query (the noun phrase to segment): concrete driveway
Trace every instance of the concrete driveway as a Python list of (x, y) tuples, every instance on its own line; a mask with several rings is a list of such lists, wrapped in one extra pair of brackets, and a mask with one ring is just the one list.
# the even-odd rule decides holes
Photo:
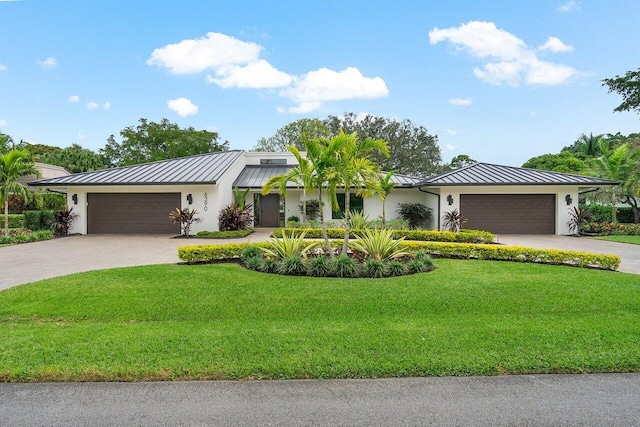
[(620, 266), (619, 271), (629, 273), (640, 274), (640, 245), (627, 244), (598, 240), (582, 237), (550, 235), (497, 235), (498, 243), (509, 245), (514, 245), (523, 246), (540, 249), (551, 249), (570, 250), (604, 254), (611, 254), (620, 256), (622, 261)]
[(14, 286), (48, 278), (82, 272), (109, 268), (171, 263), (178, 263), (177, 247), (194, 244), (213, 244), (267, 240), (274, 229), (259, 229), (249, 236), (237, 239), (178, 239), (165, 235), (91, 235), (73, 236), (46, 241), (2, 247), (0, 249), (0, 290)]

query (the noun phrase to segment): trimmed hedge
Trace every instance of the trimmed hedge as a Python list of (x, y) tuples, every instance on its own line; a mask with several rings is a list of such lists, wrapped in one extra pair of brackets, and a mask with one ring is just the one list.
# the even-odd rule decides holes
[(518, 246), (463, 244), (432, 242), (409, 242), (405, 241), (404, 246), (410, 251), (422, 250), (436, 257), (491, 260), (496, 260), (564, 265), (607, 270), (615, 270), (620, 266), (621, 258), (615, 255), (597, 254), (577, 251), (542, 249), (536, 249)]
[[(610, 223), (612, 220), (612, 210), (610, 205), (589, 204), (579, 206), (588, 210), (591, 216), (591, 221), (598, 223)], [(635, 219), (632, 207), (616, 207), (616, 216), (617, 222), (622, 223), (631, 224), (635, 223)]]
[(50, 230), (55, 218), (53, 211), (49, 210), (35, 210), (31, 211), (23, 211), (23, 227), (33, 231), (44, 230)]
[[(495, 236), (491, 233), (483, 231), (473, 230), (463, 230), (457, 233), (447, 231), (425, 230), (393, 230), (393, 239), (405, 238), (405, 240), (442, 242), (473, 243), (493, 243)], [(298, 236), (304, 232), (307, 238), (319, 239), (323, 237), (321, 229), (313, 228), (279, 228), (273, 231), (273, 237), (281, 237), (286, 232), (287, 236), (293, 235)], [(344, 239), (344, 228), (328, 228), (327, 231), (329, 239)], [(356, 238), (359, 230), (351, 230), (350, 235)]]
[[(9, 214), (8, 217), (8, 227), (11, 228), (22, 228), (24, 225), (24, 219), (22, 214)], [(4, 215), (2, 215), (1, 220), (2, 227), (4, 227)]]
[[(495, 260), (563, 265), (610, 270), (614, 270), (618, 268), (621, 261), (620, 256), (587, 253), (583, 252), (527, 248), (527, 247), (480, 244), (449, 243), (437, 242), (416, 242), (404, 241), (404, 247), (411, 252), (423, 251), (437, 257), (448, 258)], [(183, 261), (189, 263), (228, 261), (239, 259), (243, 250), (248, 246), (268, 247), (268, 242), (209, 245), (191, 245), (178, 248), (178, 256)], [(333, 245), (337, 246), (341, 243), (334, 240)]]
[(195, 237), (198, 238), (229, 239), (227, 238), (238, 238), (245, 237), (253, 233), (253, 229), (249, 228), (243, 230), (227, 231), (201, 231), (196, 233)]

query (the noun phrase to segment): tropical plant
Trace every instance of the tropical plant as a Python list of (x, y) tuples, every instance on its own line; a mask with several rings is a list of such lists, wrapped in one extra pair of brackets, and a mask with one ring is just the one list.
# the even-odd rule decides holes
[(285, 275), (306, 275), (307, 270), (306, 265), (302, 258), (300, 254), (297, 254), (286, 257), (280, 263), (278, 273)]
[(312, 249), (319, 245), (319, 242), (305, 242), (304, 238), (306, 233), (302, 232), (299, 236), (295, 237), (293, 233), (289, 237), (284, 232), (282, 238), (272, 238), (269, 242), (269, 248), (260, 248), (267, 256), (281, 260), (284, 260), (294, 256), (306, 257), (306, 254)]
[(355, 230), (363, 230), (369, 228), (368, 223), (369, 225), (369, 217), (368, 215), (358, 211), (351, 211), (349, 215), (350, 219), (349, 218), (351, 228)]
[(9, 196), (13, 194), (17, 194), (27, 199), (31, 198), (31, 192), (17, 179), (29, 176), (39, 177), (42, 176), (31, 159), (28, 152), (21, 150), (13, 149), (4, 154), (0, 154), (0, 203), (4, 203), (4, 215), (5, 219), (4, 226), (4, 233), (6, 237), (9, 233), (8, 226), (8, 206)]
[(444, 212), (442, 219), (443, 219), (443, 225), (447, 230), (455, 233), (458, 232), (467, 221), (467, 220), (456, 208), (452, 211), (448, 212)]
[(383, 230), (364, 230), (358, 233), (358, 239), (349, 243), (351, 247), (354, 251), (362, 252), (368, 258), (381, 261), (399, 258), (409, 254), (402, 248), (403, 238), (397, 240), (393, 239), (393, 230), (381, 229)]
[(251, 209), (253, 205), (249, 204), (242, 209), (235, 203), (233, 203), (224, 207), (220, 210), (218, 218), (220, 231), (230, 231), (243, 230), (249, 228), (252, 224), (253, 218)]
[(384, 176), (380, 176), (380, 180), (377, 186), (374, 187), (373, 191), (380, 199), (382, 203), (382, 227), (385, 228), (386, 226), (386, 215), (385, 208), (386, 200), (389, 195), (395, 186), (395, 182), (392, 182), (393, 172), (387, 172)]
[(382, 261), (374, 259), (369, 259), (365, 261), (363, 266), (365, 274), (369, 277), (375, 278), (379, 278), (384, 277), (386, 273), (386, 269), (385, 265)]
[[(302, 221), (304, 222), (309, 221), (313, 221), (317, 220), (319, 213), (320, 209), (320, 205), (318, 199), (309, 199), (302, 202), (298, 205), (300, 212), (304, 215), (303, 218), (306, 217), (306, 221)], [(304, 191), (303, 189), (303, 195)], [(304, 199), (304, 194), (303, 198)]]
[(337, 157), (336, 183), (344, 188), (345, 230), (345, 235), (341, 252), (346, 253), (348, 249), (350, 229), (350, 188), (356, 187), (356, 195), (367, 195), (373, 193), (375, 188), (379, 186), (380, 165), (370, 157), (377, 152), (389, 158), (389, 148), (385, 140), (367, 138), (363, 140), (358, 138), (357, 131), (347, 135), (341, 130), (338, 135), (332, 139), (337, 145), (337, 149), (334, 153)]
[(416, 229), (424, 226), (431, 220), (431, 210), (426, 205), (419, 203), (399, 203), (397, 211), (401, 217), (403, 219), (409, 222), (409, 228)]
[(578, 234), (583, 231), (589, 222), (591, 216), (589, 211), (583, 208), (573, 207), (573, 209), (569, 209), (569, 221), (566, 223), (572, 233)]
[(64, 235), (68, 235), (70, 229), (74, 220), (78, 218), (78, 214), (73, 213), (73, 207), (69, 208), (64, 208), (55, 212), (54, 213), (54, 221), (53, 226), (57, 234)]
[(238, 188), (236, 186), (233, 190), (234, 194), (234, 201), (242, 211), (246, 208), (246, 199), (248, 194), (251, 188), (247, 188), (244, 192)]
[[(629, 151), (629, 147), (627, 143), (621, 145), (614, 150), (609, 149), (608, 145), (601, 142), (600, 147), (603, 155), (593, 161), (593, 167), (595, 172), (602, 178), (618, 181), (623, 184), (630, 179), (633, 169), (637, 164), (635, 159), (640, 151), (637, 151), (630, 155)], [(616, 204), (617, 198), (623, 189), (624, 186), (612, 186), (610, 189), (610, 197), (613, 223), (617, 223), (616, 216)]]
[(396, 260), (391, 260), (393, 261), (388, 262), (386, 266), (386, 270), (385, 275), (390, 277), (397, 276), (401, 276), (406, 274), (406, 268), (405, 264), (401, 262)]
[(345, 278), (349, 278), (358, 277), (360, 272), (359, 265), (354, 259), (345, 254), (342, 254), (330, 260), (331, 269), (332, 275), (339, 277)]
[(331, 264), (329, 258), (323, 256), (319, 256), (313, 258), (309, 260), (307, 267), (309, 275), (315, 277), (326, 277), (331, 275)]
[(196, 209), (191, 210), (188, 208), (183, 209), (175, 208), (175, 210), (169, 213), (169, 219), (175, 224), (180, 222), (182, 235), (189, 237), (191, 228), (193, 224), (201, 222), (204, 219), (196, 217), (197, 211)]

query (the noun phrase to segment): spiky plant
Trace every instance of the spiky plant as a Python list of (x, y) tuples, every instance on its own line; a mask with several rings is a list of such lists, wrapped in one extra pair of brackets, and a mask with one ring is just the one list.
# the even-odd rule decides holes
[(304, 258), (309, 251), (319, 245), (319, 242), (305, 242), (304, 238), (307, 233), (303, 232), (295, 238), (295, 234), (293, 231), (289, 237), (286, 233), (283, 233), (282, 238), (274, 238), (269, 241), (269, 248), (260, 248), (267, 256), (281, 260), (297, 255)]
[(330, 260), (331, 268), (332, 275), (339, 277), (346, 278), (353, 278), (359, 276), (359, 264), (352, 258), (347, 255), (342, 254)]
[(359, 211), (351, 211), (349, 217), (350, 225), (353, 230), (363, 230), (368, 228), (369, 220), (369, 216)]
[(280, 264), (279, 273), (285, 275), (306, 275), (307, 269), (302, 257), (298, 254), (295, 255), (292, 255), (282, 260)]
[(175, 210), (169, 213), (169, 219), (175, 224), (180, 222), (181, 228), (181, 234), (189, 238), (191, 228), (193, 224), (201, 222), (203, 218), (196, 218), (197, 210), (188, 208), (183, 209), (175, 208)]
[(377, 260), (373, 259), (369, 259), (363, 265), (366, 276), (373, 278), (380, 278), (385, 276), (386, 270), (384, 262)]
[(409, 254), (401, 248), (404, 238), (396, 240), (393, 237), (393, 230), (383, 229), (381, 230), (364, 230), (358, 233), (358, 239), (350, 243), (351, 248), (356, 251), (363, 253), (369, 258), (381, 261), (393, 259)]
[(571, 209), (569, 209), (569, 220), (567, 223), (570, 231), (575, 234), (578, 234), (584, 230), (588, 223), (591, 218), (590, 212), (583, 208), (574, 207)]
[(52, 225), (56, 232), (56, 234), (63, 235), (67, 235), (69, 231), (74, 220), (78, 218), (77, 214), (73, 213), (73, 207), (69, 208), (64, 208), (58, 211), (54, 212), (54, 221)]
[(319, 256), (309, 260), (307, 265), (308, 275), (315, 277), (326, 277), (331, 275), (331, 265), (330, 261), (327, 257), (323, 256)]
[(452, 210), (454, 211), (448, 212), (444, 212), (442, 219), (443, 219), (443, 226), (449, 231), (454, 232), (458, 232), (463, 225), (466, 224), (467, 220), (457, 209)]
[(386, 265), (386, 276), (392, 277), (395, 276), (402, 276), (406, 274), (406, 267), (404, 263), (394, 260), (389, 262)]
[(243, 208), (235, 202), (231, 204), (226, 206), (219, 212), (218, 220), (219, 218), (219, 227), (220, 231), (230, 231), (243, 230), (250, 227), (253, 221), (252, 210), (251, 211), (252, 206), (250, 203)]

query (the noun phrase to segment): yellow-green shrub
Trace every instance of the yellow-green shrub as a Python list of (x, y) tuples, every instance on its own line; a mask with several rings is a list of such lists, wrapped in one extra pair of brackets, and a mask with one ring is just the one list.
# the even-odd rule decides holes
[[(492, 243), (496, 237), (493, 234), (488, 232), (475, 230), (466, 230), (455, 233), (447, 231), (427, 230), (393, 230), (393, 237), (396, 239), (405, 238), (405, 240), (467, 243)], [(298, 235), (305, 233), (307, 238), (322, 238), (322, 233), (320, 228), (279, 228), (273, 231), (274, 237), (282, 237), (283, 233)], [(328, 228), (327, 232), (329, 239), (344, 239), (344, 229), (340, 228)], [(358, 230), (351, 230), (351, 235), (357, 237)]]
[[(402, 247), (411, 252), (424, 251), (436, 257), (470, 259), (497, 260), (565, 265), (608, 270), (616, 270), (619, 266), (621, 261), (620, 256), (561, 250), (535, 249), (526, 247), (480, 244), (472, 244), (437, 242), (426, 242), (404, 241)], [(249, 245), (261, 247), (267, 247), (269, 242), (258, 242), (256, 243), (246, 243), (211, 245), (199, 245), (183, 246), (178, 249), (179, 258), (183, 261), (188, 263), (203, 262), (210, 262), (239, 259), (243, 249)], [(341, 243), (335, 240), (332, 245), (337, 246)]]

